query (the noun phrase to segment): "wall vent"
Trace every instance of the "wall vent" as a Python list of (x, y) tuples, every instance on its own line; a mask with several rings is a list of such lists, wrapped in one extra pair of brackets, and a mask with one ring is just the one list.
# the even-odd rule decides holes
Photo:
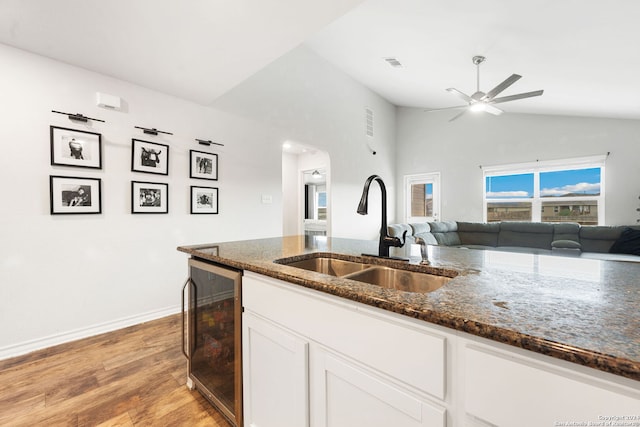
[(401, 68), (404, 66), (403, 65), (397, 58), (393, 57), (385, 57), (387, 58), (383, 58), (389, 65), (395, 68)]
[(367, 107), (365, 107), (365, 134), (369, 137), (373, 137), (374, 135), (373, 120), (373, 110)]

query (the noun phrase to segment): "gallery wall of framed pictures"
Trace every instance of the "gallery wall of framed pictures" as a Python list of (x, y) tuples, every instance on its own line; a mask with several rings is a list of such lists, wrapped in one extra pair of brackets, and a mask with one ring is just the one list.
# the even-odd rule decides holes
[[(51, 166), (58, 166), (98, 171), (103, 170), (103, 156), (102, 133), (50, 125), (50, 152)], [(67, 214), (102, 214), (102, 179), (96, 176), (68, 176), (52, 173), (49, 177), (50, 215)], [(131, 214), (169, 214), (169, 183), (134, 179), (130, 179), (130, 190)], [(168, 144), (131, 138), (131, 172), (157, 175), (168, 177), (170, 148)], [(219, 214), (219, 187), (191, 185), (188, 190), (190, 203), (189, 214)], [(197, 150), (189, 150), (189, 179), (218, 181), (218, 154)]]

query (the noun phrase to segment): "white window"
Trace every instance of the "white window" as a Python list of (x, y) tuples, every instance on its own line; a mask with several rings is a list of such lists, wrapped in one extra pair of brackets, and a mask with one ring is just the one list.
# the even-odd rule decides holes
[(407, 223), (413, 223), (429, 221), (437, 221), (440, 217), (440, 172), (432, 173), (405, 176), (405, 217)]
[(604, 167), (606, 156), (591, 157), (500, 166), (483, 167), (484, 195), (484, 222), (503, 221), (566, 222), (575, 222), (585, 225), (604, 225)]

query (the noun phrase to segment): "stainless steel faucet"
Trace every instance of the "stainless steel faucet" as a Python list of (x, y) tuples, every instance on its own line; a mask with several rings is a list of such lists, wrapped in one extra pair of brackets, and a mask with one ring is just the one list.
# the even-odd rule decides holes
[(363, 215), (368, 215), (368, 198), (369, 188), (372, 181), (376, 180), (380, 187), (382, 194), (382, 214), (380, 234), (379, 245), (379, 257), (389, 257), (389, 247), (401, 247), (405, 244), (407, 231), (405, 230), (401, 240), (397, 237), (392, 237), (388, 235), (387, 226), (387, 198), (385, 185), (382, 179), (377, 175), (371, 175), (365, 182), (361, 199), (357, 209), (357, 213)]
[(425, 264), (427, 265), (431, 263), (428, 259), (427, 249), (427, 245), (425, 241), (422, 237), (415, 237), (415, 242), (420, 245), (421, 255), (422, 261), (421, 259), (421, 264)]

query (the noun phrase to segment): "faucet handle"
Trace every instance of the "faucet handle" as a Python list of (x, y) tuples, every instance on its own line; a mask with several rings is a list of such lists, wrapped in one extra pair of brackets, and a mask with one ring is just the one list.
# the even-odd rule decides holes
[(403, 235), (402, 233), (402, 238), (401, 243), (399, 247), (403, 247), (405, 245), (406, 241), (406, 237), (408, 230), (404, 230)]
[(403, 247), (406, 241), (406, 238), (407, 230), (404, 230), (401, 240), (399, 237), (392, 237), (387, 235), (383, 237), (382, 241), (385, 246), (389, 247), (393, 246), (394, 247)]

